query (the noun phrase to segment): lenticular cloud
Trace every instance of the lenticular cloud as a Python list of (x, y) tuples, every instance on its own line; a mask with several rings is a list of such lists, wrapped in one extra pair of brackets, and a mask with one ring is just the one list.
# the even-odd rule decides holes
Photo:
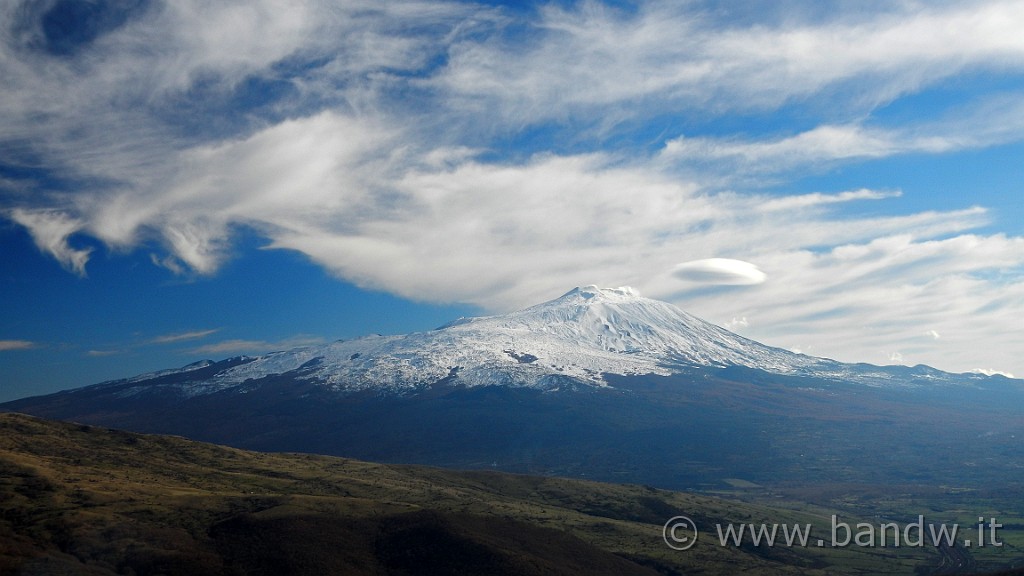
[(764, 283), (768, 276), (755, 265), (741, 260), (722, 258), (709, 258), (682, 263), (673, 268), (673, 275), (680, 279), (693, 282), (722, 285), (754, 285)]

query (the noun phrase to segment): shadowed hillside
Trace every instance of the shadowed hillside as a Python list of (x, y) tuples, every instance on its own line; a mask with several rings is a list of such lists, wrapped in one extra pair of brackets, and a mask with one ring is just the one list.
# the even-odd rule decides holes
[[(926, 573), (941, 560), (933, 549), (802, 548), (718, 545), (711, 527), (720, 522), (820, 522), (828, 511), (805, 506), (798, 510), (642, 487), (487, 472), (457, 472), (425, 467), (386, 465), (315, 455), (256, 453), (172, 437), (135, 434), (91, 426), (48, 421), (17, 414), (1, 414), (0, 431), (0, 574), (179, 574), (202, 575), (268, 574), (681, 574), (696, 570), (709, 574), (733, 574), (748, 570), (761, 574), (829, 574)], [(661, 538), (664, 522), (676, 514), (688, 514), (702, 528), (696, 547), (684, 552), (669, 549)]]

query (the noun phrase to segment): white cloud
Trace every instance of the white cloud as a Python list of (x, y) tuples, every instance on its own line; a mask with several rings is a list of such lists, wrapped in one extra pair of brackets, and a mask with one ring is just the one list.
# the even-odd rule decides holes
[(851, 6), (831, 5), (828, 21), (810, 21), (801, 16), (801, 4), (774, 7), (762, 5), (758, 23), (720, 23), (712, 11), (700, 11), (694, 3), (643, 2), (632, 15), (588, 1), (566, 8), (546, 7), (536, 25), (536, 36), (516, 58), (509, 55), (523, 48), (498, 39), (486, 43), (468, 39), (452, 45), (450, 65), (438, 81), (451, 92), (458, 106), (480, 106), (489, 98), (499, 103), (488, 107), (517, 122), (526, 117), (560, 118), (585, 108), (614, 107), (618, 116), (632, 116), (639, 111), (700, 109), (703, 113), (772, 108), (798, 100), (824, 96), (830, 105), (863, 109), (921, 89), (967, 69), (1020, 72), (1024, 45), (1019, 32), (1024, 23), (1024, 6), (1018, 1), (932, 4), (898, 3), (867, 14)]
[(42, 251), (50, 254), (67, 269), (81, 276), (85, 276), (85, 266), (93, 248), (80, 249), (72, 247), (69, 242), (69, 237), (78, 232), (84, 227), (83, 221), (58, 210), (29, 210), (17, 208), (9, 212), (10, 219), (27, 228), (37, 247)]
[(150, 340), (150, 343), (157, 344), (165, 344), (200, 339), (204, 338), (219, 331), (219, 329), (209, 329), (205, 330), (201, 330), (175, 333), (158, 336)]
[(823, 124), (797, 134), (756, 139), (733, 137), (679, 137), (667, 141), (658, 158), (667, 164), (684, 166), (691, 162), (710, 163), (722, 172), (740, 168), (743, 174), (782, 173), (796, 169), (820, 171), (839, 162), (855, 160), (867, 160), (914, 153), (936, 154), (998, 145), (1019, 140), (1024, 129), (1024, 107), (1019, 94), (1012, 96), (1003, 95), (972, 103), (941, 118), (897, 127), (873, 127), (864, 125), (862, 121), (843, 125)]
[(784, 196), (766, 199), (760, 204), (760, 209), (766, 211), (784, 211), (810, 208), (861, 200), (882, 200), (902, 196), (900, 191), (881, 191), (865, 189), (860, 189), (831, 194), (816, 193)]
[(758, 170), (785, 171), (795, 167), (816, 162), (884, 157), (907, 152), (944, 152), (954, 147), (954, 143), (938, 138), (912, 138), (882, 130), (873, 130), (855, 125), (838, 126), (822, 125), (796, 135), (774, 140), (725, 140), (718, 138), (677, 138), (666, 143), (662, 158), (673, 161), (694, 160), (730, 160)]
[(750, 326), (750, 324), (746, 317), (736, 318), (734, 317), (732, 320), (723, 324), (723, 327), (733, 331), (736, 331)]
[(235, 353), (258, 354), (282, 350), (286, 350), (298, 347), (318, 345), (326, 342), (323, 338), (310, 336), (297, 336), (287, 339), (273, 342), (258, 340), (232, 339), (206, 345), (189, 350), (189, 354), (200, 355), (219, 355)]
[(970, 371), (972, 372), (989, 376), (998, 375), (1003, 376), (1009, 378), (1014, 378), (1014, 375), (1012, 373), (996, 370), (978, 368)]
[(25, 340), (0, 340), (0, 351), (5, 351), (26, 350), (38, 347), (38, 344), (34, 342)]
[(675, 277), (686, 281), (707, 284), (732, 285), (749, 285), (762, 284), (768, 276), (755, 265), (745, 261), (723, 258), (709, 258), (685, 262), (677, 265), (672, 269), (672, 273)]

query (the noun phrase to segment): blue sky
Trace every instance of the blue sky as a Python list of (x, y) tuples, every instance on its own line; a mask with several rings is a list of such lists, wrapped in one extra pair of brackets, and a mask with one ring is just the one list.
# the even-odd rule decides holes
[(5, 2), (0, 13), (0, 401), (188, 363), (365, 335), (429, 329), (461, 315), (503, 312), (552, 298), (579, 284), (626, 285), (767, 344), (842, 360), (1024, 374), (1024, 236), (1024, 36), (1024, 2), (565, 2), (505, 5), (499, 2), (293, 2), (287, 10), (270, 1), (37, 0)]

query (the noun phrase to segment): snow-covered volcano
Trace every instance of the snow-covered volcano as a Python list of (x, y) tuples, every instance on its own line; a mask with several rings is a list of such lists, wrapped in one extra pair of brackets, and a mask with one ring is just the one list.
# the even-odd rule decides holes
[(604, 375), (668, 374), (682, 366), (748, 366), (781, 373), (803, 372), (821, 360), (758, 344), (688, 314), (670, 304), (640, 296), (633, 288), (577, 287), (557, 299), (507, 314), (483, 317), (462, 318), (432, 331), (393, 336), (373, 336), (268, 354), (223, 371), (194, 391), (218, 389), (269, 375), (301, 371), (303, 379), (312, 379), (339, 390), (377, 388), (388, 390), (414, 389), (450, 377), (467, 386), (508, 385), (556, 388), (567, 379), (596, 386), (605, 386)]
[[(464, 386), (505, 385), (557, 389), (568, 383), (605, 387), (607, 375), (673, 374), (691, 367), (747, 367), (777, 374), (805, 376), (877, 385), (891, 379), (893, 368), (849, 365), (766, 346), (699, 319), (670, 304), (641, 296), (631, 288), (605, 288), (577, 287), (557, 299), (508, 314), (460, 319), (432, 331), (393, 336), (373, 336), (240, 359), (210, 378), (207, 371), (193, 381), (186, 374), (211, 363), (199, 363), (182, 369), (170, 385), (186, 395), (204, 394), (238, 386), (272, 375), (286, 374), (317, 383), (339, 392), (372, 389), (388, 392), (412, 392), (443, 380)], [(944, 379), (943, 373), (922, 367), (916, 377)], [(140, 382), (168, 375), (167, 371), (131, 379)]]

